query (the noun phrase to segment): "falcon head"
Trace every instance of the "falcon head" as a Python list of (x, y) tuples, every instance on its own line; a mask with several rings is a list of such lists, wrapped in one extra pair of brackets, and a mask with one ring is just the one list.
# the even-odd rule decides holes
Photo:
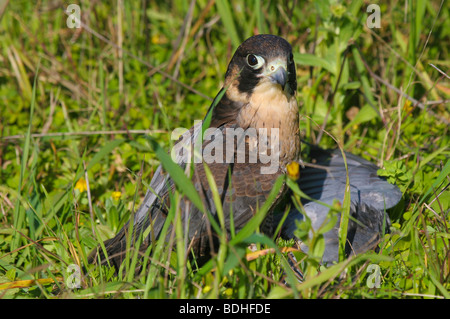
[(297, 87), (296, 74), (291, 45), (287, 41), (280, 37), (272, 35), (256, 35), (243, 42), (236, 51), (230, 62), (226, 73), (224, 86), (225, 94), (218, 94), (220, 100), (213, 104), (211, 127), (218, 127), (225, 124), (233, 124), (245, 130), (249, 128), (260, 129), (267, 129), (270, 136), (276, 135), (280, 142), (280, 158), (287, 160), (296, 159), (300, 149), (299, 128), (299, 111), (295, 95)]
[(281, 37), (264, 34), (251, 37), (242, 43), (236, 51), (231, 61), (230, 61), (226, 75), (226, 84), (230, 85), (231, 89), (236, 88), (238, 92), (232, 92), (232, 94), (240, 94), (248, 97), (260, 86), (264, 86), (268, 88), (272, 86), (280, 90), (289, 97), (295, 94), (297, 87), (296, 74), (291, 45)]

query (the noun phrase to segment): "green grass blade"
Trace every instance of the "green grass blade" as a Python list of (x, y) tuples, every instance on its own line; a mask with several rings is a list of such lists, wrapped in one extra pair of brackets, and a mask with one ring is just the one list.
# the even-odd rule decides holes
[(278, 177), (274, 185), (265, 202), (259, 210), (236, 235), (236, 236), (229, 241), (230, 245), (235, 245), (241, 242), (256, 231), (265, 218), (268, 212), (279, 193), (284, 184), (286, 179), (284, 175)]
[(216, 0), (217, 10), (230, 37), (234, 47), (237, 48), (241, 43), (242, 42), (238, 34), (236, 26), (229, 4), (229, 2), (224, 0)]
[[(18, 186), (18, 193), (21, 194), (22, 192), (22, 186), (25, 175), (25, 171), (27, 168), (27, 166), (30, 148), (31, 134), (32, 123), (34, 115), (34, 111), (36, 103), (36, 98), (37, 78), (39, 73), (40, 63), (40, 59), (35, 72), (31, 98), (28, 128), (24, 142), (23, 151), (21, 162), (20, 174)], [(14, 220), (14, 227), (16, 230), (20, 230), (23, 228), (23, 224), (25, 220), (25, 211), (23, 207), (21, 208), (20, 202), (18, 199), (15, 205)], [(20, 234), (16, 232), (12, 243), (11, 248), (13, 250), (18, 248), (20, 238)]]

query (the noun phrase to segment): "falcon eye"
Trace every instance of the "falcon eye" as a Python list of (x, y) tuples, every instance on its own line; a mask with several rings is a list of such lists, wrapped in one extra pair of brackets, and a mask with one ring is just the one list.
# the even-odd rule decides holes
[(252, 54), (251, 54), (247, 56), (247, 63), (251, 66), (255, 66), (258, 62), (257, 58)]
[(254, 69), (258, 69), (259, 68), (264, 64), (265, 60), (261, 57), (257, 55), (249, 54), (246, 59), (247, 59), (247, 64)]

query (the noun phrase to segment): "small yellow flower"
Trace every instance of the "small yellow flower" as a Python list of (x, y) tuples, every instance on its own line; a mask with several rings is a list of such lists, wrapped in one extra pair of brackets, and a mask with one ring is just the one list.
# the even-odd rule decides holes
[(204, 287), (202, 291), (204, 293), (209, 293), (207, 292), (211, 291), (212, 287), (208, 285)]
[(115, 200), (119, 200), (121, 197), (121, 192), (119, 191), (113, 191), (111, 197)]
[(410, 100), (406, 100), (403, 106), (403, 111), (404, 111), (409, 114), (410, 113), (411, 113), (414, 108), (412, 105), (412, 102)]
[(167, 43), (167, 39), (162, 36), (155, 34), (151, 37), (151, 43), (154, 44), (163, 44)]
[(233, 292), (232, 288), (228, 288), (222, 293), (226, 296), (231, 297), (233, 293)]
[(80, 178), (77, 182), (75, 186), (75, 189), (78, 189), (80, 193), (81, 193), (87, 190), (87, 184), (85, 180), (86, 179)]
[(286, 166), (287, 170), (287, 174), (291, 179), (296, 180), (298, 179), (300, 175), (299, 164), (298, 162), (291, 162)]

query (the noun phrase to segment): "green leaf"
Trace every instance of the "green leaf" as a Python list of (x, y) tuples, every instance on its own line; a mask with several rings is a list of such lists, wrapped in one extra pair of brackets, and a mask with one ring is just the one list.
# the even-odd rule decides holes
[(87, 170), (91, 169), (94, 165), (98, 163), (104, 158), (111, 153), (111, 151), (117, 147), (124, 142), (124, 140), (119, 139), (115, 140), (114, 140), (107, 143), (96, 153), (87, 166)]
[(367, 122), (379, 116), (377, 112), (374, 108), (367, 104), (366, 103), (359, 111), (353, 119), (345, 126), (344, 131), (348, 130), (348, 129), (354, 125), (357, 125), (362, 123)]
[(356, 90), (360, 88), (361, 87), (361, 83), (358, 81), (352, 81), (354, 82), (349, 82), (342, 85), (341, 88), (344, 90)]
[(450, 160), (447, 160), (447, 161), (443, 169), (438, 177), (433, 184), (421, 198), (419, 205), (421, 205), (430, 194), (431, 193), (435, 190), (437, 189), (438, 185), (442, 183), (450, 174)]
[(14, 268), (10, 268), (12, 269), (9, 269), (6, 273), (7, 278), (11, 281), (14, 281), (16, 278), (16, 269)]
[[(28, 164), (29, 157), (28, 155), (30, 150), (31, 132), (32, 124), (34, 115), (34, 111), (36, 103), (36, 93), (37, 81), (40, 65), (40, 58), (38, 64), (36, 68), (32, 91), (29, 116), (29, 121), (26, 136), (24, 141), (23, 152), (21, 160), (20, 175), (18, 190), (18, 193), (21, 194), (22, 190), (22, 184), (25, 176), (25, 172), (27, 168)], [(25, 210), (21, 208), (19, 200), (17, 201), (15, 207), (15, 211), (14, 228), (17, 230), (22, 230), (23, 225), (25, 218)], [(18, 248), (20, 237), (20, 235), (17, 231), (14, 236), (11, 248), (14, 249)]]
[(301, 65), (306, 65), (311, 66), (320, 67), (325, 69), (333, 74), (337, 73), (336, 72), (336, 64), (331, 61), (329, 61), (316, 55), (304, 53), (294, 53), (294, 58), (295, 62)]
[(242, 42), (239, 36), (237, 31), (235, 22), (233, 18), (232, 12), (229, 6), (229, 2), (224, 0), (216, 0), (217, 9), (220, 16), (222, 20), (226, 30), (232, 41), (234, 47), (237, 48), (241, 43)]

